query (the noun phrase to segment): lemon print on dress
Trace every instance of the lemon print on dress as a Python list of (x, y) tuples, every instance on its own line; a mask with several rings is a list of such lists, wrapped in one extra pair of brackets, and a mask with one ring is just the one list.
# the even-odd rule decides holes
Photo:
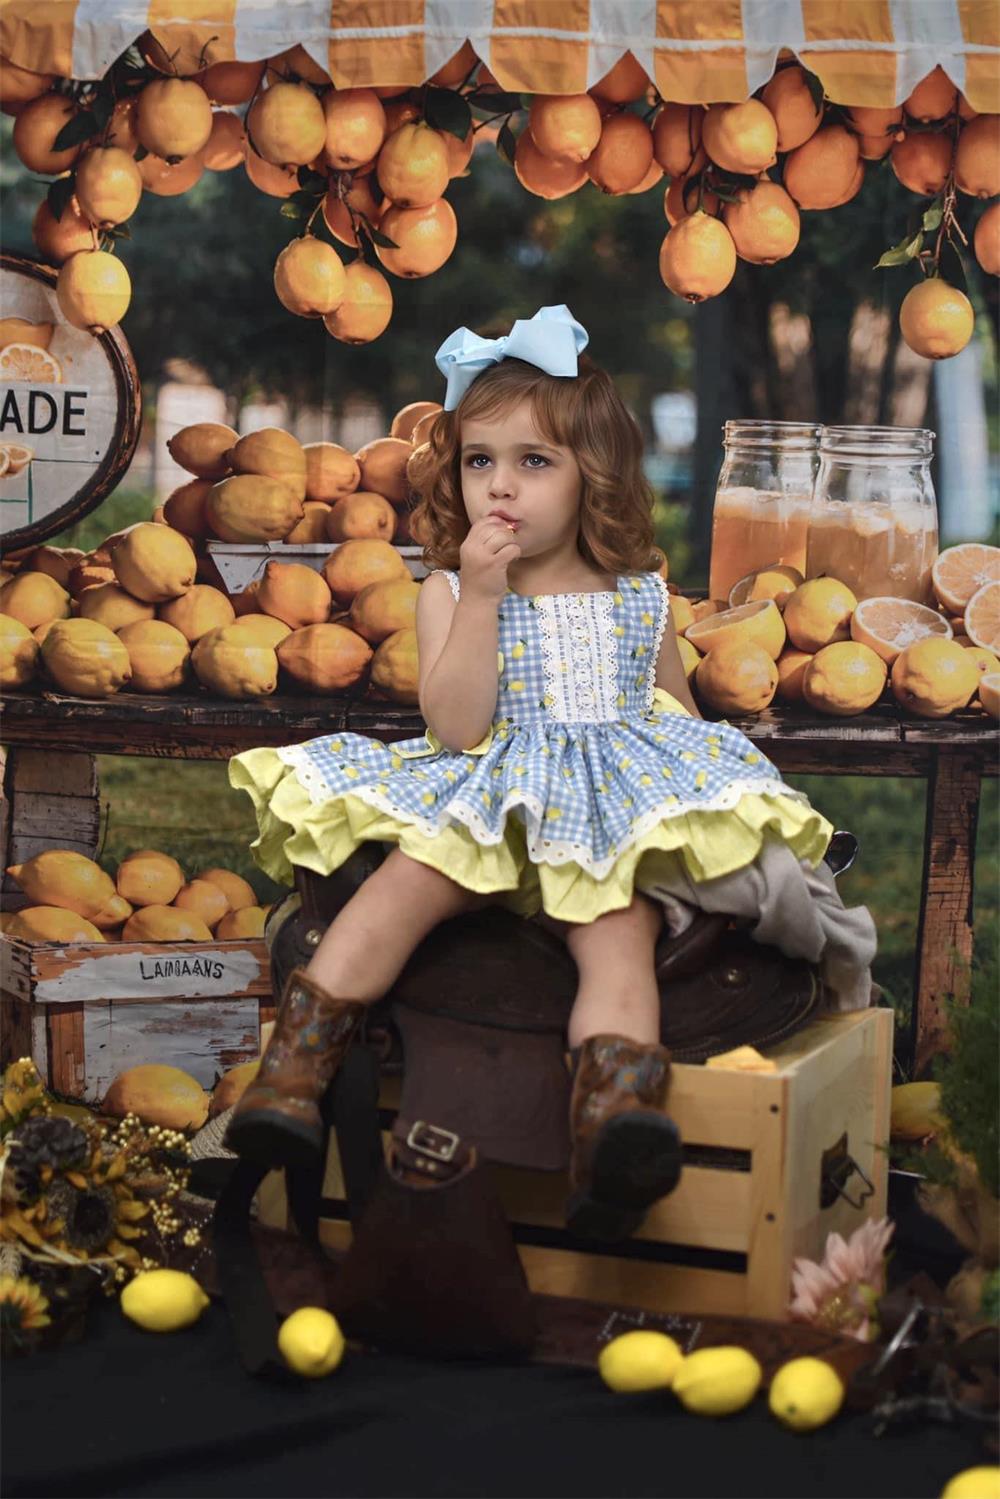
[(563, 814), (561, 809), (555, 807), (547, 809), (546, 816), (547, 821), (555, 821), (561, 818)]
[(634, 659), (643, 657), (647, 652), (647, 646), (641, 644), (636, 647), (632, 654)]
[(652, 614), (647, 611), (644, 611), (641, 616), (641, 624), (648, 626), (652, 626), (654, 622)]
[(695, 777), (695, 784), (698, 789), (702, 789), (706, 783), (707, 777), (707, 772), (704, 770), (700, 770)]
[(425, 792), (422, 797), (422, 803), (425, 805), (431, 805), (436, 799), (436, 793), (430, 792)]
[(502, 675), (504, 669), (505, 661), (504, 654), (500, 651), (497, 652), (497, 665), (498, 675)]
[(343, 740), (339, 738), (331, 741), (331, 750), (338, 751), (343, 748)]
[(635, 591), (640, 591), (642, 586), (640, 578), (633, 577), (629, 579), (629, 586)]
[(349, 779), (356, 779), (359, 775), (358, 768), (351, 766), (345, 768), (345, 773)]
[(615, 592), (613, 596), (613, 601), (615, 608), (623, 606), (623, 598), (620, 592)]
[(689, 762), (695, 760), (695, 753), (689, 750), (680, 751), (680, 758)]
[(661, 767), (661, 775), (666, 778), (672, 778), (673, 772), (669, 767), (663, 766), (665, 767)]
[(512, 649), (511, 654), (512, 659), (517, 660), (521, 659), (525, 653), (526, 643), (523, 639), (519, 639)]
[(521, 692), (524, 690), (525, 686), (524, 682), (520, 680), (516, 680), (509, 683), (509, 690), (513, 692)]
[(651, 776), (645, 773), (640, 776), (640, 784), (647, 786), (652, 785), (653, 781)]
[(624, 692), (620, 693), (616, 699), (616, 707), (621, 708), (625, 706), (626, 702), (626, 697)]
[(756, 764), (760, 762), (761, 756), (754, 752), (748, 752), (743, 757), (744, 761), (749, 764)]
[(624, 636), (624, 627), (620, 625), (613, 626), (613, 632), (614, 636), (620, 638)]
[(391, 765), (393, 769), (397, 770), (402, 767), (402, 759), (397, 755), (391, 755)]
[(481, 795), (482, 802), (488, 809), (491, 804), (491, 797), (489, 793), (484, 791)]
[(618, 768), (620, 771), (624, 771), (631, 767), (633, 763), (631, 758), (626, 757), (619, 763)]
[(637, 688), (642, 688), (645, 684), (647, 679), (645, 673), (640, 673), (635, 680), (635, 684)]

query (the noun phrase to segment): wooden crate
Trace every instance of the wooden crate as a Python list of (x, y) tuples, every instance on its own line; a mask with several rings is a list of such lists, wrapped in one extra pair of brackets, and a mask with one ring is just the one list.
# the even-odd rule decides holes
[[(626, 1245), (607, 1247), (571, 1237), (562, 1226), (567, 1186), (565, 1175), (494, 1166), (493, 1171), (533, 1291), (668, 1312), (699, 1312), (783, 1320), (787, 1314), (794, 1257), (820, 1258), (829, 1231), (847, 1235), (868, 1218), (882, 1216), (886, 1210), (893, 1015), (885, 1008), (823, 1018), (766, 1053), (778, 1063), (777, 1072), (752, 1074), (680, 1064), (673, 1069), (669, 1107), (685, 1143), (685, 1166), (677, 1189), (651, 1211), (641, 1232)], [(332, 1247), (345, 1247), (350, 1239), (339, 1159), (332, 1145), (325, 1178), (322, 1238)], [(844, 1158), (847, 1151), (874, 1185), (874, 1193), (858, 1207), (824, 1187), (824, 1167)], [(274, 1173), (263, 1182), (258, 1203), (262, 1219), (279, 1227), (289, 1226), (282, 1176)], [(380, 1101), (392, 1111), (399, 1084), (387, 1079)], [(855, 1172), (844, 1185), (856, 1202), (864, 1183)]]
[(29, 943), (3, 935), (0, 939), (0, 1062), (31, 1054), (49, 1088), (97, 1104), (118, 1072), (142, 1063), (162, 1063), (181, 1068), (209, 1088), (218, 1074), (261, 1053), (261, 1027), (274, 1019), (269, 959), (263, 940), (238, 940), (209, 943)]

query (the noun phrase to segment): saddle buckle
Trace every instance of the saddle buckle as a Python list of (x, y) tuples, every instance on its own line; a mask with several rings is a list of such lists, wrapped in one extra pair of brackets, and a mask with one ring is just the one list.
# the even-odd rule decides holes
[(451, 1131), (424, 1121), (416, 1121), (410, 1129), (406, 1139), (406, 1145), (418, 1153), (425, 1155), (437, 1161), (447, 1163), (452, 1161), (460, 1143), (459, 1135)]

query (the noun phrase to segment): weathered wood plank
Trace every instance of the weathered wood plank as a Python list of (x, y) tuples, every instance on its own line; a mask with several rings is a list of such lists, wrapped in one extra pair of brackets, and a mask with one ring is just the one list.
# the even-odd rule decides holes
[(116, 1075), (130, 1067), (153, 1062), (178, 1068), (196, 1078), (206, 1088), (210, 1088), (218, 1076), (233, 1066), (259, 1056), (259, 1015), (257, 1001), (251, 998), (189, 1002), (181, 1000), (160, 1003), (91, 1005), (83, 1006), (84, 1083), (83, 1099), (97, 1104)]
[[(19, 864), (52, 847), (67, 848), (91, 858), (96, 854), (100, 835), (100, 809), (95, 761), (89, 753), (67, 753), (62, 747), (42, 750), (26, 746), (10, 750), (4, 774), (5, 797), (9, 804), (9, 826), (6, 851), (1, 868), (5, 872), (10, 864)], [(0, 884), (0, 903), (5, 910), (15, 910), (31, 903), (14, 878), (4, 872)]]
[(5, 936), (0, 939), (0, 958), (4, 965), (4, 989), (43, 1004), (65, 1005), (80, 1001), (220, 997), (270, 997), (270, 962), (262, 939), (196, 944), (116, 943), (30, 944)]

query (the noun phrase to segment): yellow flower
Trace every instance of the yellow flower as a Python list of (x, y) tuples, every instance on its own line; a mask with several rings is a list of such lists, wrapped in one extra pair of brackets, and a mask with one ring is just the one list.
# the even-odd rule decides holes
[(16, 1340), (17, 1333), (36, 1329), (50, 1325), (51, 1319), (47, 1314), (49, 1302), (35, 1283), (25, 1277), (17, 1278), (9, 1274), (0, 1275), (0, 1317), (5, 1327), (11, 1330)]

